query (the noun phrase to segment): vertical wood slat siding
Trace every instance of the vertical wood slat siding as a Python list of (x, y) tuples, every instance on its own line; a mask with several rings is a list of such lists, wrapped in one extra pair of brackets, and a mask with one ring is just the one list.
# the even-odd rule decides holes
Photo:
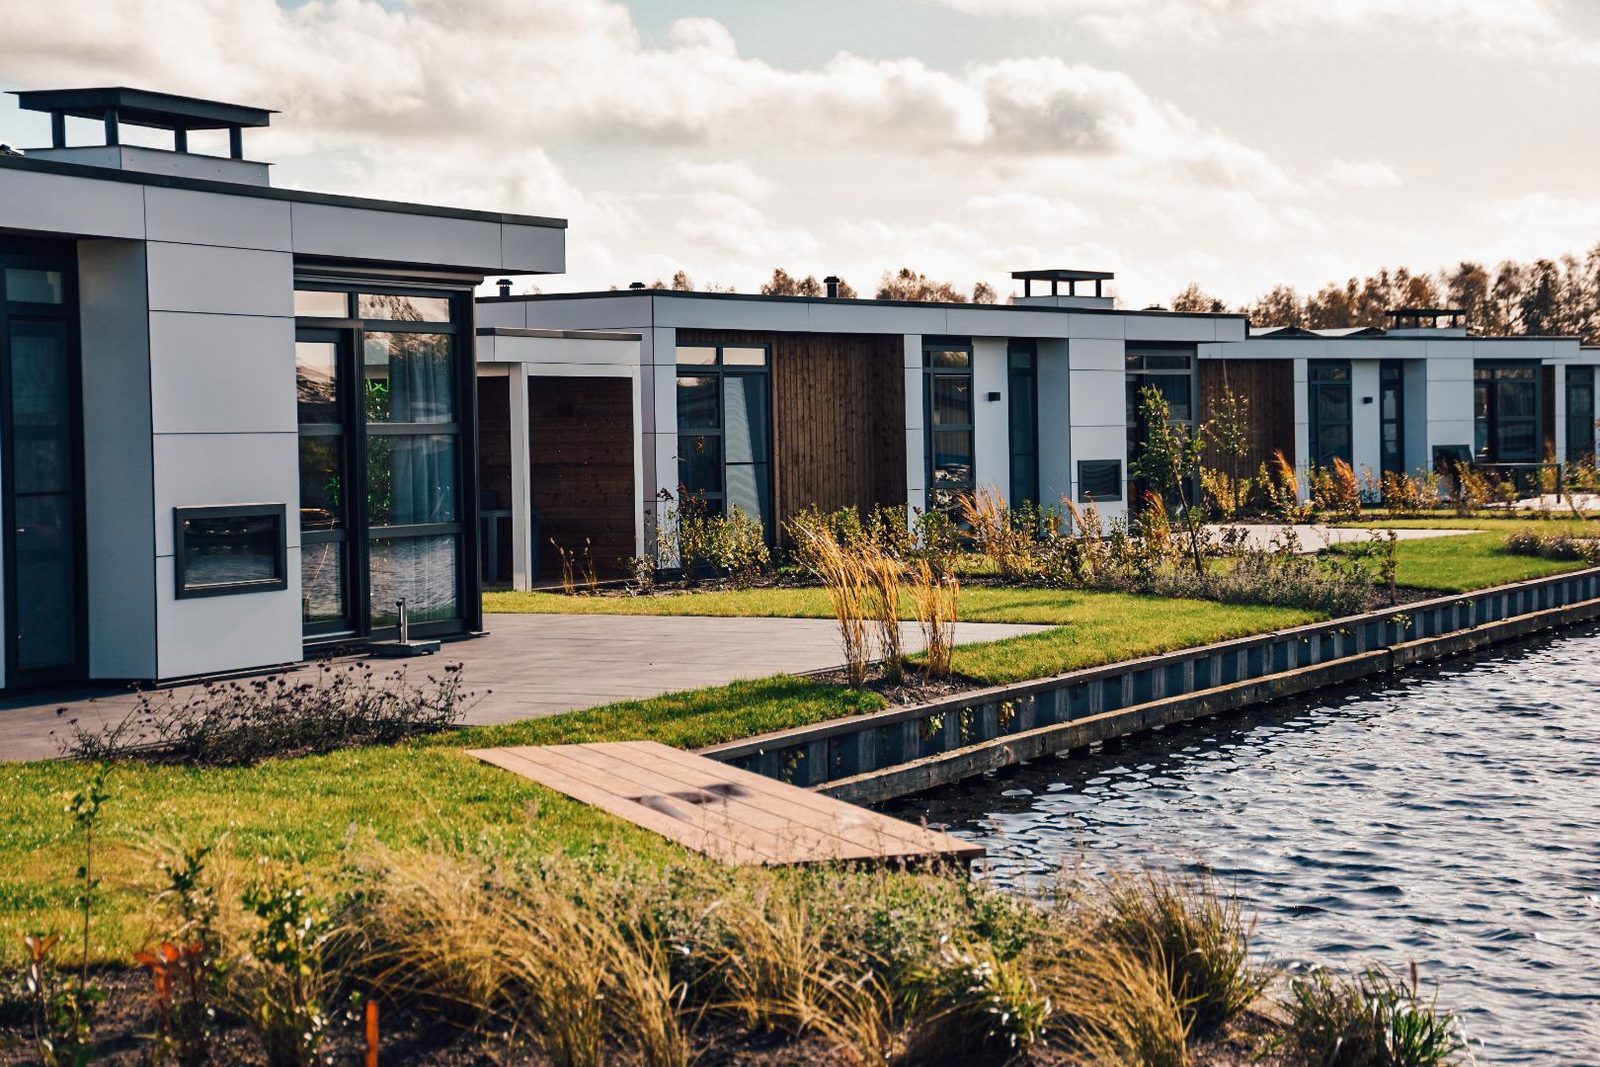
[[(1200, 419), (1207, 420), (1217, 416), (1225, 391), (1230, 387), (1235, 394), (1248, 399), (1248, 453), (1239, 463), (1239, 474), (1252, 477), (1261, 463), (1273, 464), (1275, 451), (1281, 451), (1292, 461), (1295, 455), (1293, 362), (1288, 360), (1222, 359), (1199, 361)], [(1208, 446), (1203, 462), (1210, 467), (1227, 470), (1230, 460)]]
[(622, 560), (635, 555), (632, 385), (627, 379), (596, 377), (535, 377), (529, 380), (530, 497), (540, 522), (540, 578), (560, 578), (562, 565), (551, 540), (573, 552), (581, 552), (587, 537), (596, 569), (602, 578), (624, 575)]
[(899, 336), (779, 333), (679, 329), (678, 344), (764, 344), (770, 346), (773, 420), (774, 510), (780, 539), (784, 521), (812, 503), (827, 511), (851, 505), (866, 513), (876, 505), (904, 504), (906, 490), (903, 351)]

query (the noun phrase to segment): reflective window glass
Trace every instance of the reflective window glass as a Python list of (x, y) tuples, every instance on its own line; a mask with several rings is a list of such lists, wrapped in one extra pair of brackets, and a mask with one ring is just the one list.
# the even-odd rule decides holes
[(765, 347), (736, 346), (725, 346), (722, 350), (722, 363), (726, 366), (733, 366), (756, 367), (765, 366), (767, 362), (767, 351)]
[(301, 424), (329, 424), (341, 421), (338, 406), (337, 379), (338, 346), (331, 342), (313, 342), (301, 341), (296, 343), (296, 360), (298, 419)]
[(933, 422), (935, 426), (964, 426), (972, 424), (971, 397), (971, 378), (966, 376), (934, 376), (932, 404)]
[(452, 317), (452, 301), (446, 297), (436, 297), (401, 294), (360, 294), (357, 299), (358, 307), (358, 317), (364, 319), (403, 322), (450, 322)]
[(300, 498), (302, 529), (325, 530), (342, 526), (345, 497), (345, 482), (343, 466), (343, 440), (341, 436), (301, 436), (299, 444)]
[(404, 599), (409, 622), (413, 624), (449, 620), (459, 617), (457, 568), (459, 555), (456, 535), (441, 535), (398, 539), (374, 538), (370, 546), (370, 611), (374, 626), (394, 626), (398, 620), (397, 600)]
[(714, 365), (717, 361), (717, 348), (709, 346), (679, 346), (676, 351), (676, 362), (681, 365)]
[(304, 544), (301, 551), (302, 565), (302, 619), (304, 623), (340, 621), (345, 617), (345, 546), (337, 541)]
[(725, 418), (723, 426), (725, 461), (730, 464), (753, 462), (767, 459), (769, 429), (768, 402), (765, 376), (745, 375), (729, 375), (724, 380), (725, 406)]
[(458, 518), (457, 497), (458, 439), (453, 435), (373, 435), (367, 443), (367, 497), (369, 521), (372, 526), (392, 526), (454, 522)]
[(372, 423), (446, 423), (455, 421), (456, 417), (452, 338), (447, 334), (371, 332), (366, 334), (363, 354), (366, 419)]
[(716, 429), (720, 424), (717, 395), (717, 378), (708, 377), (678, 377), (677, 382), (678, 421), (680, 429)]
[(6, 268), (4, 272), (4, 296), (7, 301), (59, 305), (65, 301), (65, 279), (62, 271), (24, 268)]
[(294, 311), (296, 316), (344, 319), (350, 318), (350, 298), (348, 293), (314, 290), (295, 290), (294, 295)]
[(963, 349), (956, 349), (934, 348), (925, 351), (927, 365), (934, 367), (968, 367), (971, 363), (971, 353)]
[(679, 435), (679, 483), (683, 490), (692, 496), (719, 495), (723, 489), (721, 438), (715, 435)]

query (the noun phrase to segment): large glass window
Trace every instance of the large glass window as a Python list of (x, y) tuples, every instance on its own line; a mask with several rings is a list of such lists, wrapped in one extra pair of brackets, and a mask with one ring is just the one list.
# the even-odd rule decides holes
[(1595, 452), (1596, 426), (1595, 368), (1591, 366), (1568, 366), (1566, 373), (1567, 462), (1585, 462), (1593, 459)]
[(954, 509), (961, 497), (975, 490), (974, 409), (971, 343), (930, 340), (924, 344), (925, 408), (927, 431), (927, 504), (929, 511)]
[(1308, 366), (1310, 457), (1316, 467), (1331, 468), (1336, 458), (1353, 464), (1351, 371), (1349, 361), (1310, 361)]
[[(1153, 388), (1160, 392), (1169, 407), (1169, 424), (1193, 428), (1195, 421), (1194, 346), (1129, 344), (1125, 351), (1125, 416), (1127, 431), (1126, 445), (1130, 474), (1143, 452), (1149, 428), (1145, 420), (1142, 401), (1145, 389)], [(1133, 485), (1130, 494), (1130, 502), (1137, 507), (1143, 502), (1144, 485)]]
[[(300, 321), (297, 362), (301, 450), (302, 608), (307, 635), (367, 635), (396, 625), (402, 598), (409, 621), (436, 633), (459, 629), (473, 616), (467, 586), (474, 570), (463, 565), (471, 508), (470, 448), (463, 443), (464, 351), (458, 316), (468, 300), (465, 295), (353, 287), (322, 290), (303, 286), (295, 295)], [(356, 317), (338, 322), (325, 321), (353, 312)]]
[(1475, 429), (1475, 451), (1479, 462), (1500, 463), (1536, 463), (1542, 458), (1540, 448), (1540, 393), (1539, 364), (1530, 362), (1512, 363), (1492, 363), (1478, 362), (1474, 371)]
[(1010, 461), (1010, 503), (1015, 508), (1026, 502), (1039, 504), (1037, 365), (1036, 345), (1031, 341), (1012, 341), (1008, 353), (1008, 404)]
[(680, 493), (715, 514), (730, 514), (735, 508), (761, 521), (770, 540), (773, 532), (769, 351), (766, 346), (750, 344), (697, 344), (678, 347), (677, 397)]

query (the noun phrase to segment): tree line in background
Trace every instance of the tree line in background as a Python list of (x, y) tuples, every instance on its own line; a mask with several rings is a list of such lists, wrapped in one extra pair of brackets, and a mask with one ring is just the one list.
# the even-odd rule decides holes
[[(1471, 260), (1432, 274), (1385, 268), (1364, 279), (1330, 282), (1307, 296), (1288, 285), (1277, 285), (1253, 303), (1234, 308), (1257, 324), (1325, 329), (1386, 325), (1384, 313), (1397, 308), (1451, 308), (1464, 310), (1467, 328), (1484, 335), (1580, 336), (1590, 343), (1600, 343), (1600, 242), (1584, 256), (1568, 255), (1525, 262), (1506, 260), (1492, 270)], [(969, 293), (906, 267), (883, 273), (873, 297), (880, 300), (992, 304), (1000, 301), (994, 286), (980, 280)], [(799, 276), (779, 267), (760, 288), (761, 295), (823, 297), (827, 287), (813, 275)], [(1192, 283), (1171, 300), (1174, 312), (1218, 312), (1229, 310), (1222, 300)], [(733, 288), (700, 287), (681, 269), (669, 281), (657, 280), (647, 288), (680, 291), (734, 292)], [(845, 280), (839, 280), (839, 297), (854, 300), (859, 292)]]
[[(1288, 286), (1279, 284), (1252, 304), (1237, 308), (1256, 324), (1324, 329), (1385, 325), (1385, 312), (1395, 308), (1451, 307), (1465, 311), (1467, 328), (1484, 335), (1577, 335), (1592, 343), (1600, 343), (1600, 244), (1596, 244), (1583, 258), (1568, 253), (1558, 259), (1541, 258), (1528, 263), (1506, 260), (1492, 270), (1470, 260), (1433, 274), (1413, 272), (1407, 268), (1383, 269), (1368, 278), (1328, 283), (1307, 297)], [(1223, 311), (1223, 302), (1193, 283), (1172, 299), (1172, 311)]]

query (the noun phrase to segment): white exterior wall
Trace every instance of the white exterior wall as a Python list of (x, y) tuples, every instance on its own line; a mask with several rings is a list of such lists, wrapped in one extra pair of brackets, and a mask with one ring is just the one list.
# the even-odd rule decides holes
[(1427, 366), (1424, 360), (1409, 360), (1404, 363), (1403, 384), (1405, 450), (1404, 460), (1407, 471), (1413, 474), (1429, 472), (1432, 468), (1431, 447), (1427, 439), (1428, 409)]
[(1308, 359), (1298, 358), (1293, 360), (1294, 433), (1295, 441), (1294, 463), (1299, 476), (1299, 499), (1304, 501), (1309, 499), (1309, 472), (1311, 463), (1309, 439), (1309, 376)]
[(1355, 360), (1351, 365), (1352, 441), (1352, 468), (1359, 479), (1370, 471), (1376, 477), (1382, 469), (1381, 411), (1379, 404), (1380, 392), (1380, 362), (1375, 360)]
[(1037, 376), (1038, 404), (1038, 455), (1041, 507), (1051, 507), (1072, 496), (1074, 467), (1072, 460), (1069, 384), (1069, 343), (1060, 339), (1038, 342)]
[[(1008, 342), (1006, 338), (975, 338), (973, 342), (973, 390), (975, 488), (992, 488), (1008, 499), (1010, 494), (1009, 397)], [(998, 394), (999, 400), (989, 400), (990, 394)]]
[[(1129, 477), (1127, 448), (1125, 343), (1120, 339), (1102, 338), (1074, 338), (1068, 341), (1068, 421), (1070, 468), (1070, 497), (1077, 501), (1079, 494), (1078, 464), (1085, 461), (1116, 459), (1121, 463), (1125, 497)], [(1107, 519), (1126, 515), (1126, 499), (1116, 502), (1099, 502), (1099, 510)]]
[(1474, 447), (1475, 425), (1473, 402), (1473, 378), (1474, 362), (1469, 353), (1464, 357), (1445, 352), (1430, 353), (1426, 363), (1426, 407), (1427, 419), (1424, 438), (1430, 471), (1435, 448), (1442, 446), (1464, 446), (1470, 451)]
[(927, 506), (927, 468), (923, 358), (922, 335), (917, 334), (904, 336), (904, 388), (906, 455), (907, 503), (912, 513), (925, 511)]

